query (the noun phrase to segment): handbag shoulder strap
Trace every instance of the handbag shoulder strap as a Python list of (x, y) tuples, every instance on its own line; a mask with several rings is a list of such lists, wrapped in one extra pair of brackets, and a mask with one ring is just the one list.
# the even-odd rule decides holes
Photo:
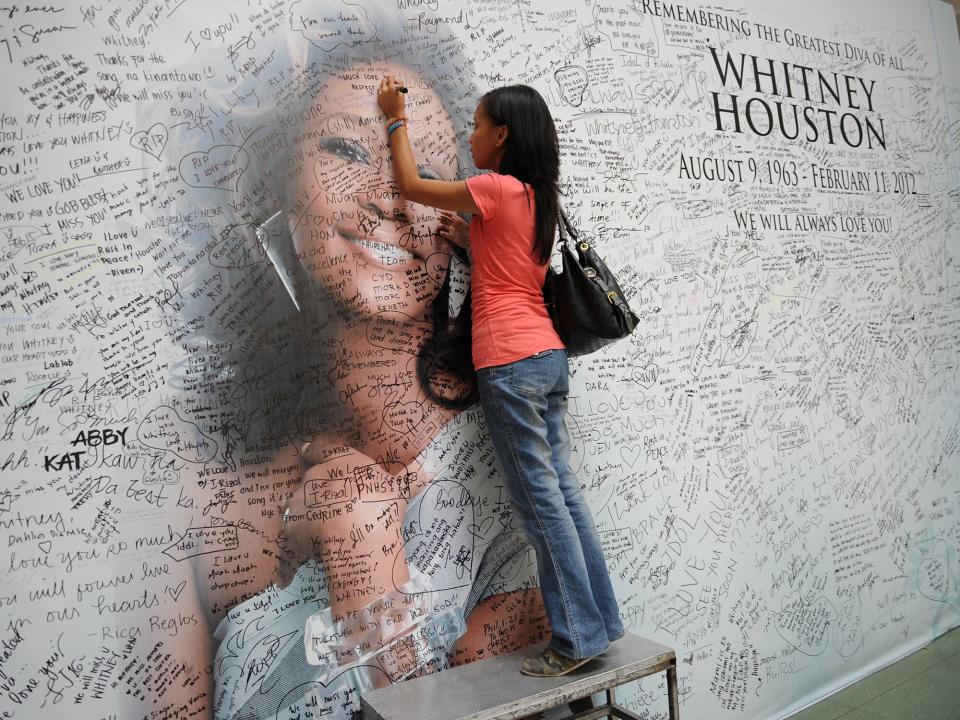
[(559, 241), (561, 245), (565, 245), (569, 239), (575, 241), (579, 238), (579, 234), (570, 221), (563, 209), (559, 209), (558, 224), (558, 229)]

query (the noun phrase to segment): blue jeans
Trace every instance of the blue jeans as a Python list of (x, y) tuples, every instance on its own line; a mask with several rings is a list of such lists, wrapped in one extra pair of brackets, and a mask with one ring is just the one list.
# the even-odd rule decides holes
[(519, 525), (535, 549), (544, 604), (552, 628), (551, 648), (570, 658), (593, 657), (605, 651), (609, 643), (623, 635), (624, 630), (597, 531), (579, 482), (569, 466), (570, 444), (565, 422), (569, 381), (567, 358), (564, 350), (551, 350), (508, 364), (478, 370), (478, 386), (480, 399), (498, 462)]

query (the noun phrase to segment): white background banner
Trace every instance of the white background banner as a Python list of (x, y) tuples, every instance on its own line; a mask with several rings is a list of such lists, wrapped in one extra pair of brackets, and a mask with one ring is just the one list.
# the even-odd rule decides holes
[[(450, 362), (470, 268), (436, 233), (437, 214), (398, 195), (373, 90), (386, 71), (405, 79), (414, 150), (424, 176), (455, 180), (475, 172), (464, 149), (475, 101), (492, 86), (527, 82), (545, 95), (557, 123), (563, 158), (563, 205), (615, 272), (641, 322), (633, 336), (594, 355), (574, 360), (568, 420), (575, 466), (595, 514), (627, 630), (677, 649), (683, 717), (780, 718), (921, 646), (958, 623), (960, 519), (960, 51), (951, 7), (935, 0), (679, 3), (638, 0), (396, 0), (380, 2), (329, 0), (94, 0), (0, 7), (0, 531), (0, 717), (21, 719), (348, 718), (361, 691), (529, 645), (548, 636), (531, 552), (513, 521), (469, 379)], [(664, 679), (651, 676), (622, 693), (623, 704), (644, 718), (666, 718)]]

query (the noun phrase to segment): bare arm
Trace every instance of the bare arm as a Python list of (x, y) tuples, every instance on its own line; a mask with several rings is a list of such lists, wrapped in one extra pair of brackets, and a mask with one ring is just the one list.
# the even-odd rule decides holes
[[(448, 181), (420, 178), (405, 124), (390, 133), (389, 140), (395, 178), (404, 197), (408, 200), (444, 210), (476, 214), (480, 212), (469, 191), (465, 181)], [(404, 95), (396, 89), (400, 84), (395, 76), (389, 75), (381, 81), (378, 93), (378, 103), (388, 118), (403, 116), (405, 106)]]

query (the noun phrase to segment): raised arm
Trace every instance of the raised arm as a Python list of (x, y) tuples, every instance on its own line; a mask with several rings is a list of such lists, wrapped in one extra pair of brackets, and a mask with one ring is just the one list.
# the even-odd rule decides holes
[(395, 178), (404, 197), (411, 201), (448, 211), (479, 214), (479, 210), (464, 181), (444, 181), (420, 177), (407, 132), (406, 120), (400, 121), (396, 118), (404, 118), (405, 108), (405, 94), (398, 89), (403, 86), (395, 75), (388, 75), (381, 81), (378, 91), (378, 105), (392, 123), (387, 127), (396, 126), (390, 133), (389, 140)]

